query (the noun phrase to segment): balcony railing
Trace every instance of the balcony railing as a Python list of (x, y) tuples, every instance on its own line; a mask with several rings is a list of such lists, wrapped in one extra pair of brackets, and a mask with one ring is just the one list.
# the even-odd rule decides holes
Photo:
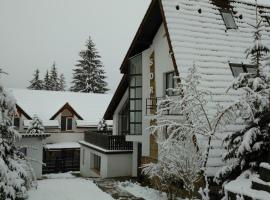
[(110, 131), (100, 131), (96, 132), (90, 131), (86, 131), (88, 132), (85, 132), (84, 140), (89, 143), (107, 150), (133, 150), (133, 143), (131, 142), (127, 142), (124, 135), (112, 135), (112, 132)]
[[(172, 109), (166, 109), (167, 106), (165, 105), (166, 103), (165, 101), (163, 106), (160, 101), (165, 100), (165, 97), (157, 97), (155, 98), (146, 98), (146, 115), (155, 115), (157, 114), (158, 104), (160, 109), (163, 109), (163, 114), (166, 115), (180, 115), (179, 111)], [(177, 96), (170, 96), (173, 98), (177, 98)]]

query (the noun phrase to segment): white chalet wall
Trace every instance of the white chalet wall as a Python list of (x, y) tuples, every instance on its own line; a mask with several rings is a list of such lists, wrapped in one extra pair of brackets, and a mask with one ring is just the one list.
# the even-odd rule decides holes
[(42, 177), (42, 167), (43, 149), (43, 142), (44, 140), (40, 137), (23, 137), (21, 140), (16, 142), (16, 146), (21, 147), (26, 147), (27, 149), (27, 155), (26, 155), (30, 160), (31, 158), (31, 164), (34, 171), (38, 179)]
[[(83, 145), (81, 146), (80, 155), (80, 172), (83, 177), (95, 177), (108, 178), (112, 177), (131, 176), (132, 174), (132, 155), (131, 153), (121, 154), (109, 154), (101, 153), (91, 148), (90, 148)], [(93, 166), (93, 156), (94, 154), (100, 156), (101, 158), (101, 165), (100, 174), (98, 174), (94, 171), (92, 170)]]

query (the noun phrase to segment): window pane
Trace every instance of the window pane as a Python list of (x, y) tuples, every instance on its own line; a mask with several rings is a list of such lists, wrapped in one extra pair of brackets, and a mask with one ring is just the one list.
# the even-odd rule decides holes
[(237, 26), (233, 17), (232, 13), (229, 11), (221, 11), (222, 16), (225, 24), (226, 26), (226, 28), (231, 29), (236, 29), (237, 27)]
[(135, 110), (135, 100), (130, 100), (130, 110)]
[(61, 119), (61, 130), (64, 131), (66, 130), (66, 117), (62, 116)]
[(67, 121), (67, 130), (72, 130), (72, 120), (73, 122), (72, 118), (68, 118)]
[(257, 70), (255, 66), (246, 66), (247, 72), (249, 73), (256, 74)]
[(130, 134), (135, 134), (135, 131), (134, 124), (130, 124)]
[(142, 76), (136, 76), (136, 86), (142, 86)]
[(138, 134), (142, 134), (142, 125), (140, 124), (136, 124), (135, 127), (135, 133)]
[(142, 113), (140, 112), (136, 112), (135, 114), (135, 118), (136, 122), (142, 122)]
[(130, 98), (135, 98), (135, 88), (130, 88)]
[(131, 76), (130, 79), (130, 84), (131, 88), (132, 86), (136, 86), (136, 77), (135, 76)]
[(136, 108), (134, 109), (138, 110), (142, 110), (142, 100), (136, 100)]
[(142, 98), (142, 88), (136, 88), (136, 98)]
[(130, 122), (132, 122), (130, 123), (135, 122), (135, 113), (134, 112), (130, 112)]
[(240, 73), (244, 73), (243, 67), (240, 65), (238, 66), (231, 66), (231, 67), (233, 74), (234, 77), (238, 77)]

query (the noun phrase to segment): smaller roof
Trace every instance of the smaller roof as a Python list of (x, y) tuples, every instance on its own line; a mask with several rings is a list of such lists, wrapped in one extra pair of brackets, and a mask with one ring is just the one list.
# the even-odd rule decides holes
[(86, 128), (93, 127), (97, 127), (97, 123), (95, 122), (93, 122), (85, 120), (76, 120), (76, 123), (77, 127)]
[(43, 147), (46, 149), (71, 149), (80, 148), (80, 144), (76, 142), (64, 142), (60, 143), (47, 144)]

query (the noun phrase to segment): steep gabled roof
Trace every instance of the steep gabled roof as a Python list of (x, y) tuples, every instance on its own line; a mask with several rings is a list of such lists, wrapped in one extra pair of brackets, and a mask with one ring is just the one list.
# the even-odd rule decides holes
[(67, 109), (68, 110), (78, 118), (78, 119), (83, 120), (83, 119), (75, 110), (67, 101), (54, 115), (50, 118), (50, 120), (54, 120), (57, 116), (65, 110)]
[[(184, 80), (190, 68), (195, 64), (201, 78), (199, 87), (208, 90), (212, 93), (212, 99), (210, 96), (207, 105), (207, 111), (211, 117), (214, 115), (217, 109), (217, 104), (224, 106), (229, 105), (239, 98), (239, 92), (233, 91), (226, 92), (234, 78), (229, 63), (241, 63), (250, 64), (250, 59), (246, 59), (245, 50), (253, 45), (253, 40), (254, 29), (248, 24), (255, 24), (255, 5), (246, 0), (232, 0), (224, 2), (220, 0), (184, 0), (178, 1), (162, 0), (162, 5), (171, 42), (172, 48), (177, 66), (180, 74), (180, 79)], [(222, 138), (229, 133), (241, 128), (240, 124), (228, 127), (224, 131), (217, 133), (211, 144), (211, 149), (209, 161), (207, 164), (208, 175), (214, 175), (223, 164), (222, 159)], [(220, 12), (224, 8), (233, 10), (232, 13), (238, 28), (227, 30)], [(266, 29), (262, 33), (262, 41), (265, 45), (270, 47), (270, 28), (265, 20)], [(261, 14), (270, 13), (270, 8), (266, 6), (258, 6)], [(199, 141), (205, 146), (203, 140)]]

